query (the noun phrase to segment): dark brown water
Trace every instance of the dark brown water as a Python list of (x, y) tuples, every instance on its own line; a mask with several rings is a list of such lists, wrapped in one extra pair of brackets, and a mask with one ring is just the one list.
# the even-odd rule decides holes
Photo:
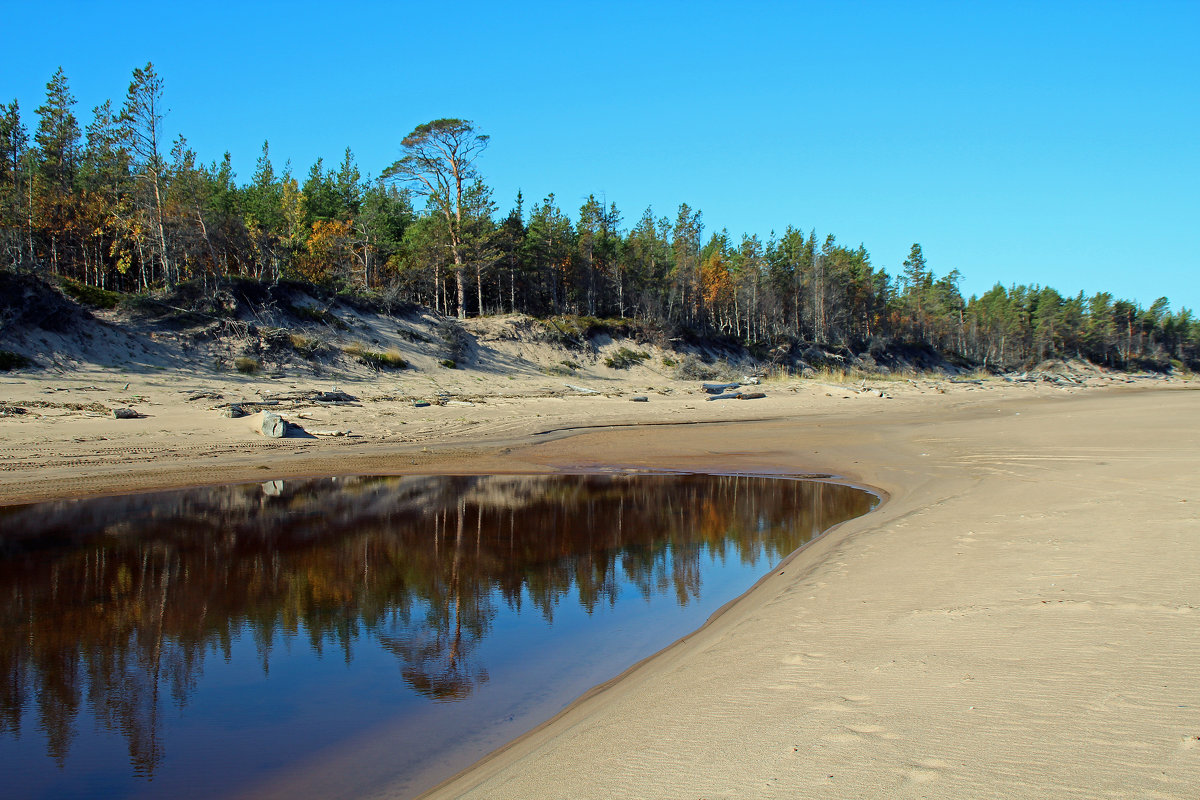
[(713, 611), (745, 590), (789, 553), (826, 528), (870, 510), (876, 498), (856, 489), (821, 482), (748, 477), (572, 475), (326, 479), (255, 484), (0, 508), (0, 773), (5, 797), (353, 796), (389, 783), (415, 794), (553, 715), (580, 694), (700, 626)]

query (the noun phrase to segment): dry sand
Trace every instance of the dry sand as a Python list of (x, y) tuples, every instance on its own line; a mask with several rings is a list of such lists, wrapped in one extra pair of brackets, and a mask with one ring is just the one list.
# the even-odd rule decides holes
[[(64, 373), (0, 375), (0, 400), (28, 412), (0, 418), (0, 503), (161, 487), (322, 474), (643, 469), (836, 474), (887, 494), (878, 511), (843, 526), (801, 552), (699, 631), (581, 700), (555, 719), (432, 792), (435, 797), (539, 798), (896, 797), (1200, 797), (1200, 481), (1200, 395), (1195, 382), (1177, 381), (1067, 388), (1044, 384), (916, 382), (877, 384), (890, 398), (814, 381), (771, 383), (762, 400), (706, 402), (693, 384), (646, 378), (609, 396), (576, 394), (551, 378), (526, 376), (500, 385), (493, 375), (453, 374), (453, 404), (416, 409), (378, 381), (338, 384), (364, 401), (350, 406), (287, 408), (286, 414), (309, 430), (350, 430), (350, 436), (269, 440), (254, 432), (258, 417), (223, 419), (197, 391), (217, 392), (226, 400), (288, 390), (296, 381), (91, 368)], [(318, 760), (288, 783), (315, 795), (358, 794), (352, 773), (379, 742)], [(133, 406), (145, 417), (114, 420), (91, 403)], [(302, 388), (332, 388), (332, 383), (306, 380)]]

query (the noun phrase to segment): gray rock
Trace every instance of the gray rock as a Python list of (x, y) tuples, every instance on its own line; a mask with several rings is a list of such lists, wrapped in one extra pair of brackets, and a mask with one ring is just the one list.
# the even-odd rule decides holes
[(240, 418), (246, 416), (245, 410), (239, 404), (230, 404), (223, 413), (223, 416), (230, 418)]
[(281, 438), (285, 436), (287, 424), (279, 415), (271, 412), (263, 412), (261, 431), (264, 435), (270, 438)]
[(648, 397), (644, 395), (638, 395), (630, 398), (630, 402), (648, 402)]
[(134, 410), (129, 408), (117, 408), (112, 411), (115, 419), (136, 419), (140, 417), (140, 414)]

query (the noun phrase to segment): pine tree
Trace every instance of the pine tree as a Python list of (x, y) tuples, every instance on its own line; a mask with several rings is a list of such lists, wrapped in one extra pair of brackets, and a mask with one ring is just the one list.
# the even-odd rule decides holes
[(176, 283), (180, 277), (170, 261), (166, 240), (163, 207), (165, 163), (161, 153), (162, 128), (165, 111), (163, 107), (163, 82), (154, 69), (153, 64), (148, 62), (145, 67), (134, 69), (121, 116), (128, 148), (133, 158), (135, 173), (144, 186), (147, 197), (141, 205), (149, 219), (164, 279), (170, 285)]
[(412, 186), (418, 195), (425, 196), (444, 222), (452, 253), (457, 294), (457, 314), (462, 319), (466, 316), (465, 289), (465, 253), (464, 228), (470, 223), (467, 193), (478, 177), (475, 161), (487, 146), (489, 137), (477, 131), (472, 122), (459, 119), (439, 119), (417, 126), (401, 143), (405, 155), (385, 170), (383, 177), (404, 182)]
[(18, 101), (14, 100), (6, 106), (0, 104), (0, 238), (4, 261), (14, 269), (24, 264), (32, 265), (33, 255), (32, 230), (27, 188), (32, 176), (28, 173), (28, 134), (20, 118)]
[(31, 194), (31, 215), (46, 241), (51, 269), (56, 274), (59, 270), (60, 260), (69, 261), (67, 248), (73, 232), (75, 213), (73, 191), (80, 153), (80, 129), (73, 111), (75, 99), (70, 92), (65, 75), (61, 66), (47, 84), (46, 101), (35, 110), (39, 117), (39, 124), (35, 139), (38, 148), (40, 185)]

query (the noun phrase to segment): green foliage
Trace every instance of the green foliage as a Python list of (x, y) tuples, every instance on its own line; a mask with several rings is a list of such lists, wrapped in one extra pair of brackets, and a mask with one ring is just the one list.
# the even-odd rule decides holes
[(291, 347), (300, 355), (306, 359), (311, 360), (315, 358), (324, 352), (328, 351), (329, 347), (324, 342), (317, 338), (297, 333), (293, 333), (288, 336)]
[(388, 370), (403, 369), (408, 366), (408, 362), (396, 350), (384, 352), (368, 350), (361, 345), (354, 344), (345, 348), (345, 352), (361, 363), (376, 370)]
[(116, 307), (123, 297), (120, 293), (107, 290), (81, 283), (64, 276), (60, 276), (59, 284), (64, 293), (82, 304), (95, 308), (112, 309)]
[(348, 330), (349, 326), (335, 314), (327, 309), (309, 305), (300, 305), (298, 306), (289, 306), (289, 311), (294, 317), (303, 322), (317, 323), (331, 326), (339, 330)]
[(0, 371), (8, 371), (33, 366), (34, 362), (22, 355), (17, 353), (5, 350), (0, 350)]
[(376, 369), (405, 369), (408, 365), (407, 361), (397, 352), (393, 351), (382, 352), (366, 351), (359, 358), (368, 365)]
[(455, 361), (451, 359), (444, 359), (439, 362), (440, 366), (450, 369), (456, 369), (457, 365)]
[(636, 365), (650, 358), (650, 354), (646, 352), (636, 351), (623, 347), (614, 354), (604, 359), (605, 366), (615, 369), (626, 369)]
[(595, 336), (608, 335), (613, 338), (641, 337), (645, 334), (645, 326), (631, 319), (602, 319), (585, 315), (558, 315), (537, 321), (541, 336), (544, 340), (569, 349), (586, 349), (590, 347), (589, 340)]
[(244, 374), (250, 375), (258, 373), (261, 369), (261, 364), (258, 359), (250, 357), (240, 357), (234, 360), (234, 366), (237, 371)]

